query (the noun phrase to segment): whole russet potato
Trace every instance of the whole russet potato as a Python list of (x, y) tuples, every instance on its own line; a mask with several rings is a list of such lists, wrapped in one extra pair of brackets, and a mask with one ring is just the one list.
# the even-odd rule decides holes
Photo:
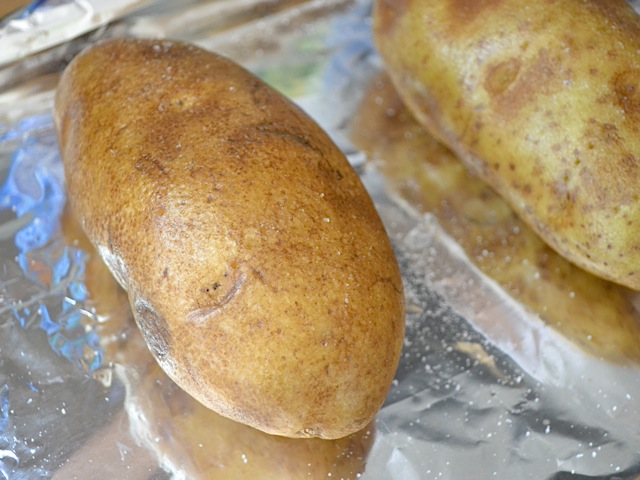
[(122, 39), (99, 43), (77, 56), (63, 73), (56, 96), (55, 116), (71, 205), (90, 239), (127, 293), (139, 328), (159, 364), (178, 385), (208, 407), (225, 416), (273, 434), (295, 437), (339, 438), (366, 427), (382, 405), (397, 367), (404, 335), (404, 302), (400, 273), (388, 237), (368, 194), (346, 159), (319, 126), (284, 97), (239, 66), (215, 54), (181, 42)]
[(593, 273), (636, 290), (640, 289), (640, 18), (624, 0), (564, 0), (529, 2), (510, 0), (377, 0), (374, 13), (374, 33), (377, 45), (398, 90), (417, 118), (441, 141), (451, 148), (464, 163), (501, 194), (515, 211), (554, 249), (577, 265)]

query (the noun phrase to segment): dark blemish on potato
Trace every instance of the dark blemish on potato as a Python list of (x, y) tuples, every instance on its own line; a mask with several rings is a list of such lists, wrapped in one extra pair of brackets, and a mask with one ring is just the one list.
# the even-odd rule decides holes
[(219, 313), (233, 300), (239, 295), (246, 283), (246, 275), (242, 273), (225, 289), (222, 284), (216, 282), (210, 287), (205, 288), (202, 293), (207, 297), (205, 301), (200, 301), (197, 303), (201, 304), (206, 302), (208, 306), (204, 306), (191, 311), (188, 315), (188, 320), (196, 325), (200, 325), (213, 316)]
[(273, 134), (285, 140), (290, 140), (302, 146), (307, 149), (311, 150), (320, 156), (324, 156), (323, 150), (314, 144), (306, 133), (295, 126), (286, 126), (273, 122), (269, 122), (258, 125), (255, 125), (255, 129), (262, 134)]
[(218, 282), (216, 282), (212, 284), (210, 288), (205, 288), (205, 292), (207, 293), (212, 292), (218, 290), (221, 286), (222, 285)]
[(140, 173), (150, 175), (156, 175), (158, 174), (163, 175), (169, 172), (168, 168), (157, 158), (147, 153), (143, 153), (140, 157), (135, 163), (135, 167)]
[(518, 58), (511, 58), (511, 59), (489, 66), (487, 76), (484, 83), (484, 87), (488, 94), (493, 97), (502, 93), (516, 80), (522, 64)]
[(472, 22), (481, 14), (486, 11), (490, 14), (490, 10), (498, 7), (502, 4), (502, 0), (450, 0), (448, 8), (452, 23), (463, 27)]
[(205, 170), (205, 167), (201, 165), (194, 165), (188, 167), (189, 176), (192, 178), (197, 178), (201, 176)]
[(173, 98), (170, 102), (169, 105), (172, 109), (176, 111), (180, 111), (187, 110), (193, 108), (196, 102), (194, 96), (190, 95), (185, 95), (177, 98)]
[[(622, 176), (624, 176), (627, 182), (631, 182), (632, 184), (636, 184), (637, 180), (640, 175), (640, 166), (637, 158), (633, 154), (629, 154), (622, 157), (620, 162), (621, 170), (620, 172)], [(637, 195), (630, 195), (630, 201), (635, 203), (637, 200)]]
[[(593, 205), (598, 207), (608, 209), (610, 205), (630, 205), (636, 203), (636, 189), (640, 176), (640, 166), (638, 158), (622, 147), (622, 140), (618, 137), (617, 129), (602, 125), (600, 131), (603, 136), (603, 148), (610, 150), (611, 156), (594, 156), (588, 165), (580, 169), (580, 182), (584, 191), (589, 193), (589, 197), (592, 201)], [(610, 178), (605, 189), (601, 184), (601, 178)]]
[(394, 25), (397, 25), (398, 20), (405, 14), (410, 7), (412, 0), (382, 0), (375, 3), (376, 13), (376, 29), (383, 34), (389, 34)]
[(621, 2), (623, 3), (608, 1), (597, 1), (595, 2), (586, 2), (583, 4), (586, 9), (591, 10), (593, 15), (605, 17), (608, 21), (602, 28), (602, 33), (606, 33), (603, 30), (613, 25), (615, 29), (627, 38), (636, 38), (640, 33), (640, 29), (637, 20), (637, 14), (628, 2)]
[(277, 99), (269, 89), (257, 79), (247, 79), (248, 83), (246, 86), (247, 93), (251, 96), (254, 106), (263, 110), (267, 108), (275, 108)]
[(628, 119), (637, 122), (640, 118), (640, 69), (627, 69), (614, 75), (610, 82), (614, 96), (614, 101), (624, 112)]
[(253, 268), (252, 270), (251, 270), (253, 274), (260, 282), (268, 287), (272, 290), (276, 292), (279, 290), (276, 288), (269, 282), (267, 280), (263, 273), (258, 269)]
[(605, 123), (600, 126), (600, 131), (602, 140), (608, 145), (617, 145), (621, 143), (621, 139), (618, 132), (618, 128), (614, 125), (609, 123)]
[(167, 321), (161, 316), (144, 300), (136, 300), (135, 304), (134, 315), (136, 321), (150, 349), (154, 355), (161, 359), (167, 356), (171, 348), (172, 342), (172, 336)]
[(261, 271), (256, 268), (252, 268), (251, 271), (256, 277), (261, 282), (266, 284), (267, 282), (267, 281)]
[[(504, 116), (512, 118), (523, 107), (534, 104), (537, 96), (542, 95), (549, 95), (562, 89), (564, 80), (572, 79), (572, 73), (545, 49), (541, 49), (536, 57), (521, 65), (519, 59), (511, 59), (503, 64), (497, 64), (496, 80), (494, 80), (496, 92), (492, 98), (492, 105), (496, 112)], [(504, 85), (504, 90), (497, 93), (498, 87)], [(487, 88), (487, 80), (484, 87)], [(490, 82), (489, 87), (493, 86)], [(510, 79), (511, 83), (507, 84)]]

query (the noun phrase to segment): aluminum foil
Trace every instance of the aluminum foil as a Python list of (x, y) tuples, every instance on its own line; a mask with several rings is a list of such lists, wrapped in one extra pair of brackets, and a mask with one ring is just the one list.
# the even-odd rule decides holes
[[(393, 186), (352, 142), (348, 128), (371, 81), (382, 66), (370, 39), (370, 1), (342, 0), (97, 2), (79, 1), (36, 2), (0, 23), (2, 50), (0, 80), (0, 379), (0, 479), (130, 478), (134, 479), (197, 478), (358, 478), (371, 480), (456, 479), (640, 479), (640, 366), (610, 362), (591, 355), (547, 325), (480, 272), (432, 216), (425, 215), (396, 195)], [(103, 268), (65, 208), (64, 180), (52, 122), (52, 98), (59, 72), (78, 50), (98, 39), (118, 35), (169, 37), (191, 41), (236, 59), (299, 103), (329, 132), (361, 174), (389, 231), (402, 269), (407, 295), (407, 331), (403, 354), (392, 390), (374, 424), (363, 432), (336, 442), (293, 440), (271, 437), (225, 420), (204, 409), (179, 390), (155, 365), (133, 323), (125, 296)]]

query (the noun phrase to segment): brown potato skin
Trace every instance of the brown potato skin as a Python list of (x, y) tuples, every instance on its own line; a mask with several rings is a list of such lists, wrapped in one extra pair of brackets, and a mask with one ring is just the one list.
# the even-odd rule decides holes
[(377, 46), (400, 94), (423, 125), (505, 198), (511, 206), (552, 248), (579, 266), (595, 274), (636, 290), (640, 289), (640, 65), (637, 53), (640, 49), (640, 18), (625, 1), (567, 0), (529, 2), (525, 5), (518, 0), (377, 0), (374, 15), (374, 31)]
[(447, 148), (435, 140), (413, 117), (401, 100), (387, 75), (383, 74), (373, 80), (353, 120), (352, 139), (383, 174), (391, 192), (420, 214), (428, 213), (434, 216), (442, 227), (462, 248), (472, 263), (547, 325), (592, 356), (623, 365), (640, 363), (640, 313), (637, 308), (638, 293), (593, 275), (571, 263), (551, 249), (533, 230), (526, 225), (491, 187), (468, 171), (459, 159)]
[[(96, 324), (104, 354), (104, 364), (117, 365), (113, 370), (126, 387), (125, 410), (131, 415), (129, 427), (142, 448), (150, 448), (164, 468), (169, 464), (175, 466), (184, 477), (193, 480), (297, 480), (301, 479), (324, 480), (331, 478), (345, 480), (357, 480), (365, 470), (367, 459), (375, 438), (375, 423), (368, 425), (362, 430), (342, 438), (330, 440), (314, 438), (297, 439), (271, 435), (221, 416), (201, 404), (171, 381), (155, 361), (135, 324), (126, 300), (126, 294), (118, 284), (84, 233), (75, 216), (67, 208), (61, 220), (62, 232), (67, 243), (85, 251), (88, 255), (85, 273), (85, 281), (92, 310), (107, 320)], [(79, 464), (89, 463), (96, 450), (79, 450), (63, 470), (57, 471), (55, 479), (75, 477)], [(130, 462), (119, 466), (124, 472), (115, 471), (110, 478), (138, 480), (143, 475), (144, 463), (135, 463), (139, 471), (131, 470)], [(79, 478), (104, 478), (103, 464), (92, 468)], [(120, 450), (103, 437), (105, 432), (96, 432), (94, 437), (101, 437), (104, 450), (113, 450), (119, 460)]]
[(398, 363), (404, 332), (404, 300), (400, 274), (389, 240), (369, 196), (346, 159), (320, 127), (284, 97), (233, 62), (199, 48), (179, 42), (123, 39), (100, 43), (77, 56), (63, 73), (56, 97), (55, 114), (70, 201), (87, 234), (128, 296), (138, 325), (158, 363), (178, 385), (208, 407), (225, 416), (273, 434), (295, 437), (339, 438), (359, 430), (370, 422), (384, 401)]

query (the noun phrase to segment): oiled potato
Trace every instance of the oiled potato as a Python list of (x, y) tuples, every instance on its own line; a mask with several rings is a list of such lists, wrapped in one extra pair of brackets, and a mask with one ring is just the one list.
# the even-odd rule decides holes
[[(65, 239), (89, 254), (85, 282), (93, 309), (109, 320), (98, 324), (105, 364), (113, 364), (118, 377), (127, 385), (125, 405), (134, 434), (141, 442), (141, 448), (147, 447), (162, 465), (175, 473), (177, 478), (187, 478), (191, 480), (266, 480), (333, 479), (356, 480), (364, 472), (368, 455), (375, 437), (375, 425), (369, 425), (360, 431), (340, 439), (328, 440), (314, 438), (304, 439), (292, 439), (268, 434), (225, 418), (205, 407), (176, 386), (158, 366), (135, 326), (123, 292), (84, 234), (75, 217), (66, 212), (62, 221)], [(95, 455), (96, 447), (91, 445), (88, 451), (80, 450), (58, 475), (62, 478), (70, 478), (77, 468)], [(138, 478), (142, 475), (140, 462), (136, 462), (138, 473), (126, 462), (119, 466), (127, 471), (115, 471), (111, 478)], [(100, 450), (104, 454), (113, 450), (120, 455), (112, 438), (105, 438)], [(90, 469), (83, 478), (95, 478), (99, 471)]]
[(547, 324), (588, 353), (611, 362), (640, 363), (640, 314), (634, 305), (638, 294), (623, 287), (595, 276), (575, 266), (547, 246), (486, 183), (471, 174), (449, 149), (438, 142), (412, 117), (385, 74), (374, 80), (361, 105), (352, 126), (354, 142), (364, 150), (384, 175), (391, 190), (419, 212), (433, 214), (445, 231), (455, 239), (478, 268)]
[(182, 388), (217, 413), (270, 433), (294, 437), (338, 438), (368, 425), (382, 404), (394, 375), (403, 341), (404, 307), (401, 277), (390, 243), (372, 202), (344, 156), (319, 127), (289, 101), (236, 64), (207, 51), (179, 42), (140, 40), (114, 40), (96, 45), (76, 57), (63, 73), (56, 97), (56, 119), (70, 202), (92, 242), (128, 295), (135, 317), (149, 347), (164, 370)]
[(563, 0), (525, 3), (515, 0), (377, 0), (374, 16), (376, 42), (400, 94), (423, 124), (508, 201), (511, 207), (553, 248), (569, 260), (595, 274), (638, 290), (640, 286), (640, 105), (640, 18), (624, 0)]

